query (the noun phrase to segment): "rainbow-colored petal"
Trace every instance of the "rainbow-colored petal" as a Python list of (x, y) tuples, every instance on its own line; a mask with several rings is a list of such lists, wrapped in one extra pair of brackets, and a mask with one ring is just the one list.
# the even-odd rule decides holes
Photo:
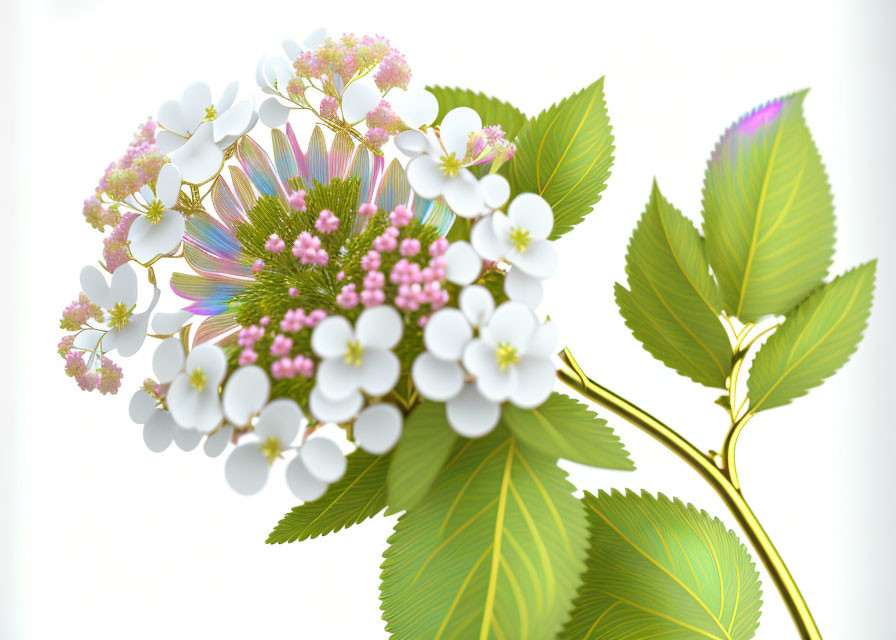
[(241, 245), (230, 230), (206, 213), (201, 210), (186, 218), (186, 225), (185, 242), (201, 248), (211, 254), (233, 261), (238, 261), (241, 254)]
[(211, 197), (214, 208), (220, 219), (234, 232), (237, 225), (245, 221), (244, 211), (241, 204), (235, 197), (225, 181), (220, 176), (215, 179), (211, 189)]
[(410, 188), (405, 171), (401, 164), (397, 159), (393, 159), (386, 171), (374, 202), (380, 208), (390, 213), (398, 204), (407, 204), (410, 194)]
[(328, 184), (329, 178), (329, 165), (326, 144), (322, 131), (319, 126), (314, 128), (308, 147), (308, 158), (311, 180), (319, 182), (321, 184)]
[(236, 321), (236, 314), (233, 312), (227, 312), (219, 315), (210, 316), (203, 320), (197, 330), (193, 340), (193, 346), (212, 340), (226, 333), (235, 329), (239, 326)]
[(201, 274), (213, 275), (222, 274), (251, 278), (252, 276), (251, 268), (244, 264), (225, 258), (211, 254), (192, 244), (185, 243), (184, 248), (184, 256), (186, 260), (194, 270)]
[(299, 170), (297, 160), (289, 141), (284, 133), (277, 129), (272, 129), (272, 142), (275, 167), (282, 183), (286, 186), (287, 190), (291, 193), (290, 181), (299, 177)]
[(286, 205), (286, 197), (267, 155), (261, 147), (248, 136), (244, 136), (237, 145), (236, 156), (246, 174), (250, 179), (260, 194), (277, 197)]

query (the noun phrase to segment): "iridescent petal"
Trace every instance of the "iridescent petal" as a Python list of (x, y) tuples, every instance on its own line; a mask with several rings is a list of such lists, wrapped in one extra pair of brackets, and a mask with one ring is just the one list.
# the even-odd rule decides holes
[(393, 159), (384, 175), (374, 202), (380, 208), (390, 213), (398, 204), (407, 204), (410, 193), (410, 189), (405, 171), (401, 164), (397, 159)]
[(247, 211), (255, 207), (257, 200), (251, 182), (245, 174), (238, 167), (230, 166), (231, 177), (234, 188), (239, 199), (242, 203), (244, 210)]
[(343, 132), (338, 132), (334, 139), (329, 154), (329, 176), (331, 179), (340, 178), (345, 178), (347, 174), (352, 153), (354, 149), (354, 145), (350, 137)]
[(186, 299), (196, 301), (196, 303), (185, 309), (197, 315), (213, 315), (221, 313), (229, 309), (232, 298), (244, 290), (251, 283), (217, 276), (202, 276), (178, 273), (174, 273), (171, 277), (171, 288), (178, 295)]
[(264, 150), (248, 136), (244, 136), (237, 146), (236, 156), (245, 172), (249, 177), (256, 188), (263, 195), (279, 197), (285, 205), (287, 201), (279, 181), (272, 168), (270, 160)]
[(370, 201), (372, 183), (370, 169), (370, 164), (369, 155), (366, 148), (362, 146), (358, 146), (355, 152), (349, 175), (351, 177), (358, 177), (360, 184), (358, 205), (362, 204)]
[(186, 221), (186, 233), (184, 237), (186, 242), (202, 248), (209, 253), (234, 261), (238, 260), (241, 253), (241, 245), (231, 232), (222, 224), (205, 212), (199, 211), (188, 217)]
[(211, 194), (212, 203), (216, 212), (221, 219), (231, 230), (235, 230), (237, 224), (245, 222), (244, 209), (234, 196), (232, 192), (225, 181), (219, 176), (212, 185)]
[(452, 210), (441, 199), (434, 201), (426, 199), (414, 194), (413, 201), (413, 207), (414, 215), (421, 223), (435, 227), (439, 232), (443, 236), (447, 234), (453, 224), (456, 216)]
[(320, 127), (315, 127), (312, 133), (308, 148), (308, 157), (310, 173), (310, 178), (318, 182), (323, 185), (327, 184), (329, 179), (328, 156), (324, 137)]
[(277, 171), (281, 181), (286, 185), (289, 192), (294, 191), (290, 185), (290, 181), (295, 178), (299, 177), (299, 171), (295, 156), (286, 135), (278, 129), (272, 129), (272, 137), (274, 160)]
[(209, 341), (222, 335), (238, 327), (235, 312), (229, 312), (211, 316), (202, 321), (198, 328), (193, 341), (193, 346)]
[(184, 256), (188, 264), (198, 273), (211, 275), (222, 274), (252, 278), (251, 268), (247, 265), (211, 254), (191, 244), (185, 244), (184, 249)]
[(306, 186), (310, 187), (310, 172), (307, 159), (300, 148), (293, 129), (289, 123), (286, 127), (286, 135), (296, 160), (298, 166), (299, 174)]

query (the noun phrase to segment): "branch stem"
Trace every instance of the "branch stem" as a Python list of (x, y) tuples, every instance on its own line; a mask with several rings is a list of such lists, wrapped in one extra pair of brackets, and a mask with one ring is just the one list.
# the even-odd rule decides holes
[[(559, 355), (565, 364), (557, 371), (560, 380), (583, 396), (617, 414), (666, 446), (686, 462), (709, 483), (718, 494), (736, 519), (771, 577), (791, 615), (802, 640), (822, 640), (822, 636), (796, 583), (769, 537), (728, 473), (725, 455), (729, 452), (723, 449), (721, 469), (711, 456), (701, 451), (685, 438), (664, 423), (625, 399), (587, 377), (567, 348)], [(731, 454), (738, 430), (732, 429), (731, 433), (735, 434), (729, 447)]]

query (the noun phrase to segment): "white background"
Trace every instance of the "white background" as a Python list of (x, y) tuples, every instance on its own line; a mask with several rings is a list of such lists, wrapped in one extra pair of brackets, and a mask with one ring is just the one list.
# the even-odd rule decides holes
[[(715, 393), (692, 384), (656, 363), (627, 332), (612, 301), (612, 284), (623, 277), (624, 249), (655, 175), (668, 198), (689, 215), (699, 218), (702, 174), (710, 149), (725, 127), (741, 113), (767, 99), (809, 86), (806, 114), (828, 168), (836, 202), (839, 228), (834, 273), (878, 255), (880, 276), (871, 327), (860, 350), (837, 376), (807, 397), (754, 419), (741, 441), (740, 474), (748, 496), (798, 581), (827, 639), (882, 638), (891, 636), (893, 432), (884, 410), (891, 386), (884, 363), (893, 350), (892, 197), (894, 88), (892, 78), (894, 6), (885, 2), (717, 2), (543, 3), (446, 1), (433, 7), (417, 2), (144, 2), (6, 0), (0, 7), (3, 72), (2, 234), (4, 360), (0, 481), (0, 638), (385, 638), (378, 610), (378, 564), (394, 519), (381, 517), (324, 539), (277, 547), (262, 544), (270, 528), (294, 503), (280, 481), (255, 498), (239, 498), (224, 485), (221, 460), (208, 460), (201, 452), (150, 454), (126, 414), (127, 392), (113, 399), (77, 392), (55, 353), (59, 310), (76, 295), (78, 269), (98, 255), (101, 236), (81, 222), (80, 207), (108, 162), (120, 155), (136, 124), (196, 78), (220, 88), (232, 77), (251, 90), (256, 56), (277, 51), (279, 40), (325, 24), (332, 32), (383, 33), (407, 55), (418, 83), (460, 85), (508, 99), (531, 115), (603, 75), (618, 150), (609, 187), (593, 216), (561, 241), (562, 263), (544, 306), (591, 375), (656, 414), (706, 448), (720, 445), (726, 418), (712, 403)], [(734, 524), (720, 502), (685, 464), (626, 424), (612, 420), (640, 467), (633, 475), (569, 466), (581, 488), (641, 488), (679, 496)], [(796, 637), (772, 585), (765, 580), (760, 640)], [(128, 389), (149, 372), (146, 360), (125, 362)]]

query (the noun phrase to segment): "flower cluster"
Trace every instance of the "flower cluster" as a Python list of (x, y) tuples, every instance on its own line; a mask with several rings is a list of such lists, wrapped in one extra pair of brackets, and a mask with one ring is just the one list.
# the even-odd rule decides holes
[[(551, 208), (539, 195), (522, 193), (510, 201), (510, 186), (497, 170), (515, 154), (499, 123), (483, 123), (478, 113), (467, 107), (454, 108), (432, 127), (440, 109), (433, 93), (409, 89), (411, 71), (403, 56), (382, 36), (326, 38), (318, 32), (302, 44), (284, 42), (287, 58), (264, 58), (258, 68), (259, 84), (271, 96), (256, 114), (249, 100), (238, 102), (234, 83), (213, 103), (208, 85), (195, 83), (160, 107), (157, 122), (143, 125), (122, 160), (114, 163), (82, 210), (89, 225), (113, 231), (103, 242), (104, 272), (92, 265), (81, 270), (81, 295), (63, 311), (60, 325), (67, 333), (57, 347), (67, 373), (83, 389), (115, 394), (123, 372), (109, 357), (114, 350), (124, 357), (134, 355), (149, 338), (155, 342), (151, 377), (136, 387), (129, 409), (150, 450), (202, 448), (210, 457), (228, 453), (224, 474), (232, 488), (247, 495), (262, 489), (273, 467), (281, 465), (288, 486), (301, 500), (314, 500), (343, 475), (346, 465), (342, 447), (325, 434), (336, 425), (354, 445), (374, 455), (386, 454), (400, 442), (406, 417), (423, 401), (444, 403), (445, 425), (465, 437), (481, 437), (496, 426), (504, 403), (532, 409), (546, 400), (552, 389), (555, 327), (535, 316), (545, 280), (556, 270), (557, 255), (549, 239), (553, 224)], [(303, 149), (283, 114), (291, 108), (309, 109), (332, 134), (330, 141), (319, 126)], [(156, 262), (183, 259), (187, 269), (174, 271), (168, 283), (183, 309), (156, 313), (163, 287), (156, 282)], [(258, 116), (270, 129), (272, 156), (248, 134)], [(411, 158), (406, 168), (397, 157), (386, 166), (382, 145), (394, 136), (397, 149)], [(322, 94), (310, 102), (312, 88)]]

